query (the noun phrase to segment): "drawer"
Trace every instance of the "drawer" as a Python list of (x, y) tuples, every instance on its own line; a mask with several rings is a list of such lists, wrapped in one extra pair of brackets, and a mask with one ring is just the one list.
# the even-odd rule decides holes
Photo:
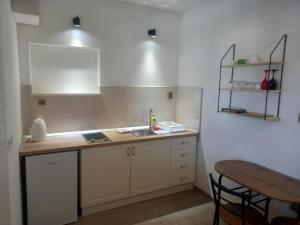
[(195, 161), (193, 160), (186, 160), (188, 161), (183, 161), (177, 162), (172, 164), (172, 174), (179, 174), (183, 173), (192, 172), (195, 170)]
[(171, 156), (172, 162), (182, 161), (191, 160), (195, 160), (196, 152), (196, 150), (192, 148), (190, 149), (181, 149), (174, 151), (171, 152)]
[(193, 183), (195, 179), (195, 173), (191, 172), (191, 173), (173, 174), (171, 180), (171, 185), (178, 185), (182, 184)]
[(193, 137), (187, 137), (172, 139), (171, 142), (171, 149), (175, 149), (188, 148), (196, 148), (196, 136), (191, 136)]

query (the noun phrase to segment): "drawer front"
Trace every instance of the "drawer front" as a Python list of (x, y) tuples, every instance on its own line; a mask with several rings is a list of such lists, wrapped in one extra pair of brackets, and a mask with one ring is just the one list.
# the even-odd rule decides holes
[(186, 160), (188, 161), (183, 161), (177, 162), (172, 164), (172, 174), (176, 174), (189, 173), (193, 172), (195, 169), (195, 161), (193, 160)]
[(195, 160), (196, 153), (195, 149), (191, 148), (193, 149), (179, 149), (181, 150), (172, 151), (171, 155), (172, 161), (173, 162), (182, 161), (191, 160)]
[(195, 179), (195, 173), (193, 172), (189, 172), (191, 173), (174, 174), (172, 175), (171, 182), (172, 185), (178, 185), (182, 184), (193, 183)]
[(187, 137), (172, 139), (171, 142), (171, 148), (172, 150), (176, 149), (187, 148), (196, 148), (196, 136), (191, 136), (193, 137)]

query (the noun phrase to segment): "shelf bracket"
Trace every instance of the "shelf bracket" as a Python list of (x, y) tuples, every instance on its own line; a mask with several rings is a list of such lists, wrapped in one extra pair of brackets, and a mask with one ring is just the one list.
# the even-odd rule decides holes
[[(225, 58), (226, 58), (230, 51), (232, 51), (232, 58), (233, 62), (235, 60), (235, 56), (236, 46), (235, 44), (232, 44), (230, 48), (227, 51), (222, 58), (220, 62), (220, 66), (219, 83), (218, 99), (218, 103), (217, 112), (220, 112), (220, 103), (221, 85), (222, 72), (223, 62)], [(231, 108), (232, 96), (232, 90), (230, 93), (230, 97), (229, 108)], [(231, 81), (233, 81), (234, 69), (235, 68), (232, 68), (231, 75)]]

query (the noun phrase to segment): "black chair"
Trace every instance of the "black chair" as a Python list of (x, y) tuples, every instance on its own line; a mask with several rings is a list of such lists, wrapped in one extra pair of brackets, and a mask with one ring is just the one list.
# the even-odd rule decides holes
[[(241, 192), (236, 191), (242, 187), (231, 189), (221, 185), (221, 178), (218, 183), (216, 182), (211, 174), (209, 174), (215, 205), (215, 212), (214, 216), (213, 225), (219, 225), (219, 218), (221, 218), (226, 224), (231, 225), (264, 225), (268, 224), (267, 220), (268, 214), (268, 208), (270, 199), (266, 198), (256, 201), (252, 201), (254, 197), (259, 196), (256, 194), (252, 196), (252, 191), (249, 190)], [(263, 202), (266, 202), (264, 207), (258, 206)], [(264, 215), (260, 212), (260, 211), (264, 211)], [(233, 203), (233, 199), (237, 201)]]

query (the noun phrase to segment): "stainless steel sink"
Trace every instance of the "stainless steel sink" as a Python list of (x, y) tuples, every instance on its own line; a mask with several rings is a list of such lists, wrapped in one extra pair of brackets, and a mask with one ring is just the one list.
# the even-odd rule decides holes
[(131, 131), (131, 134), (137, 137), (149, 136), (154, 135), (155, 135), (155, 133), (148, 129), (144, 129), (140, 130), (135, 130)]

